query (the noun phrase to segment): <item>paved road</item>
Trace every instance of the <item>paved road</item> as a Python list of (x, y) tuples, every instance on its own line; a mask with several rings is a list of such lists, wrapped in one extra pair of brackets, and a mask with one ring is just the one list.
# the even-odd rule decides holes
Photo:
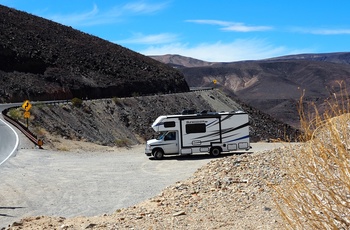
[[(168, 157), (160, 161), (148, 159), (144, 153), (144, 146), (136, 146), (130, 149), (118, 149), (112, 152), (79, 153), (59, 152), (31, 149), (20, 149), (16, 155), (0, 166), (0, 228), (19, 220), (25, 216), (37, 216), (44, 215), (69, 217), (74, 216), (85, 216), (100, 215), (106, 213), (112, 213), (118, 209), (134, 205), (158, 194), (166, 187), (189, 177), (199, 168), (213, 159), (206, 155), (197, 155), (182, 157)], [(258, 144), (252, 143), (253, 151), (275, 148), (281, 144), (262, 143)]]
[(18, 145), (19, 141), (18, 136), (14, 129), (5, 122), (1, 113), (5, 108), (9, 107), (9, 105), (6, 105), (0, 104), (0, 165), (4, 163), (9, 157), (16, 152)]

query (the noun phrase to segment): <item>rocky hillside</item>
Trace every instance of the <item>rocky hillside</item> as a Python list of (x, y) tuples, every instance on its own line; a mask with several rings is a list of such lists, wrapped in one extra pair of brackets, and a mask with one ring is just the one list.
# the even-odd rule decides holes
[[(324, 101), (336, 95), (346, 92), (346, 85), (350, 86), (350, 72), (349, 57), (350, 53), (337, 53), (332, 54), (297, 55), (259, 61), (249, 61), (226, 63), (213, 63), (199, 67), (186, 67), (187, 64), (177, 68), (185, 75), (186, 80), (190, 87), (206, 86), (220, 88), (244, 102), (267, 113), (276, 118), (295, 127), (299, 125), (297, 103), (305, 89), (305, 94), (304, 101), (310, 103), (314, 103), (321, 108)], [(180, 57), (176, 56), (176, 64), (180, 63)], [(185, 56), (182, 61), (189, 60)], [(214, 79), (218, 82), (216, 84), (212, 83)], [(341, 88), (338, 82), (343, 82)], [(158, 58), (158, 60), (167, 60), (163, 59)]]
[(199, 112), (203, 110), (214, 111), (233, 111), (242, 110), (248, 113), (250, 117), (251, 128), (250, 133), (252, 142), (260, 140), (294, 138), (297, 131), (288, 125), (283, 124), (272, 117), (248, 106), (239, 104), (218, 90), (212, 90), (208, 91), (202, 91), (164, 95), (96, 100), (83, 101), (80, 107), (71, 103), (49, 104), (51, 105), (40, 104), (34, 105), (31, 110), (32, 115), (30, 123), (30, 129), (34, 130), (45, 142), (45, 148), (55, 148), (55, 136), (62, 137), (68, 139), (92, 142), (103, 145), (116, 146), (120, 146), (144, 143), (146, 139), (150, 139), (155, 133), (150, 127), (153, 122), (158, 116), (168, 114), (177, 114), (184, 109), (194, 109)]
[(0, 102), (6, 102), (21, 101), (25, 99), (36, 100), (69, 99), (74, 97), (87, 98), (123, 97), (124, 96), (152, 94), (166, 92), (185, 92), (189, 89), (182, 74), (176, 70), (164, 64), (115, 44), (81, 32), (74, 29), (33, 15), (0, 5)]

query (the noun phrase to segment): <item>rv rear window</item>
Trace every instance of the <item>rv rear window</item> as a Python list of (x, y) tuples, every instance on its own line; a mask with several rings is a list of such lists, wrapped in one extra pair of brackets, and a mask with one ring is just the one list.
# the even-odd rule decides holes
[(167, 128), (175, 127), (175, 121), (172, 121), (168, 122), (164, 122), (164, 127)]
[(187, 124), (186, 127), (186, 132), (187, 134), (194, 133), (205, 133), (206, 131), (206, 126), (203, 122), (202, 124)]

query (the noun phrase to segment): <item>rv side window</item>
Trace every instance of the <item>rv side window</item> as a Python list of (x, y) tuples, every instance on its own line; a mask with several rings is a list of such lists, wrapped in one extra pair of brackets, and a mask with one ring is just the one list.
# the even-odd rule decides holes
[(203, 124), (187, 124), (186, 127), (186, 132), (187, 134), (194, 133), (205, 133), (206, 131), (206, 126), (203, 122)]
[(165, 141), (172, 140), (176, 140), (176, 133), (174, 132), (169, 132), (169, 134), (168, 132), (164, 138)]
[(172, 122), (164, 122), (164, 127), (167, 128), (175, 127), (175, 121), (170, 121)]

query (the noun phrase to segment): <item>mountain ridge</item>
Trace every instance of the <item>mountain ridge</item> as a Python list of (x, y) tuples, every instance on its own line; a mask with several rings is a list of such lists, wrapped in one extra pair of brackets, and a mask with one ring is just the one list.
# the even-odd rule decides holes
[[(238, 99), (270, 115), (295, 127), (299, 126), (298, 102), (302, 95), (306, 103), (313, 103), (320, 108), (324, 107), (325, 101), (336, 95), (347, 93), (346, 85), (350, 85), (349, 75), (350, 77), (350, 53), (345, 52), (343, 53), (315, 54), (304, 54), (252, 61), (226, 62), (217, 62), (204, 66), (186, 67), (191, 65), (189, 64), (179, 67), (180, 59), (178, 55), (176, 60), (177, 68), (185, 75), (186, 81), (190, 87), (209, 87), (220, 88), (230, 95), (234, 96)], [(190, 59), (186, 56), (182, 62)], [(162, 60), (159, 56), (157, 60)], [(173, 62), (168, 65), (173, 66)]]
[(227, 62), (222, 62), (218, 61), (214, 62), (209, 62), (198, 59), (177, 54), (153, 55), (148, 56), (156, 60), (174, 67), (200, 67), (218, 65), (223, 65), (232, 63), (247, 62), (257, 62), (270, 61), (293, 60), (305, 60), (314, 61), (331, 62), (341, 64), (350, 64), (350, 52), (335, 52), (333, 53), (308, 53), (288, 55), (281, 56), (269, 58), (258, 60), (246, 60)]

